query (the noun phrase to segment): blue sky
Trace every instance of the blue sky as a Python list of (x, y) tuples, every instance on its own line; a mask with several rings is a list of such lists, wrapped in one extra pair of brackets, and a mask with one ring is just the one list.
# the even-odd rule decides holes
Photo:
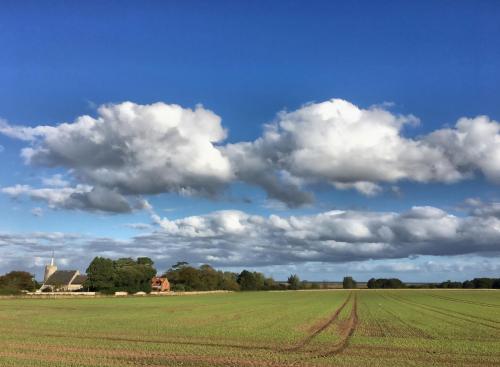
[[(347, 273), (361, 278), (394, 275), (409, 280), (439, 280), (445, 275), (457, 279), (498, 274), (500, 267), (499, 185), (500, 181), (500, 47), (500, 4), (495, 1), (382, 1), (170, 2), (4, 2), (0, 7), (0, 151), (0, 252), (0, 272), (22, 267), (39, 274), (53, 246), (64, 265), (84, 270), (91, 256), (152, 256), (162, 270), (176, 261), (208, 262), (227, 268), (257, 267), (283, 279), (291, 270), (310, 279), (338, 279)], [(104, 118), (101, 144), (81, 151), (65, 151), (89, 138), (74, 126), (71, 137), (60, 130), (42, 133), (39, 127), (72, 123), (80, 116), (104, 117), (98, 110), (102, 104), (115, 113), (118, 124)], [(185, 117), (175, 123), (186, 139), (158, 141), (154, 123), (147, 121), (152, 103), (162, 103), (160, 123), (174, 118), (162, 108), (179, 104)], [(339, 221), (371, 233), (351, 232), (350, 237), (331, 230), (321, 239), (315, 238), (312, 228), (335, 227)], [(139, 117), (128, 135), (119, 114), (132, 107)], [(157, 163), (153, 171), (140, 157), (141, 146), (150, 147)], [(422, 222), (404, 224), (418, 206), (442, 211), (417, 212)], [(290, 222), (292, 217), (300, 222), (284, 229), (269, 219), (271, 215)], [(264, 124), (275, 124), (280, 144), (266, 135)], [(324, 110), (340, 112), (324, 124), (318, 118)], [(450, 225), (448, 233), (437, 233), (425, 219), (442, 228)], [(374, 235), (387, 226), (394, 235), (380, 238)], [(355, 126), (341, 117), (360, 113)], [(336, 209), (344, 213), (329, 215), (327, 224), (319, 217)], [(138, 149), (126, 149), (135, 138), (142, 139)], [(203, 106), (198, 117), (188, 117), (199, 103)], [(261, 234), (251, 216), (264, 220)], [(137, 182), (122, 178), (139, 171)], [(23, 149), (32, 149), (32, 158), (21, 157)], [(235, 221), (242, 227), (238, 234), (228, 223)], [(106, 158), (98, 164), (91, 159), (94, 153)], [(116, 154), (107, 148), (114, 144), (122, 149)], [(130, 162), (116, 169), (115, 160)], [(204, 131), (200, 126), (210, 125), (216, 130)], [(458, 127), (460, 118), (471, 119)], [(248, 233), (258, 233), (252, 242)], [(66, 234), (54, 240), (53, 233)]]

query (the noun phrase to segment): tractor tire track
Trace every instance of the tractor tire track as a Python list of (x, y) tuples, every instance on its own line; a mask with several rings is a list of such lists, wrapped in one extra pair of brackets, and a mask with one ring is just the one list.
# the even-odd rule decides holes
[(326, 353), (320, 353), (318, 357), (325, 357), (335, 355), (340, 353), (347, 348), (354, 333), (358, 325), (359, 321), (357, 309), (357, 295), (354, 296), (353, 304), (349, 318), (346, 326), (342, 333), (342, 339), (331, 347)]
[(333, 324), (338, 317), (341, 312), (349, 302), (352, 296), (352, 292), (349, 295), (340, 307), (335, 310), (335, 312), (331, 315), (329, 319), (319, 325), (315, 330), (300, 341), (295, 345), (291, 347), (283, 349), (283, 351), (291, 352), (300, 350), (310, 343), (313, 339)]

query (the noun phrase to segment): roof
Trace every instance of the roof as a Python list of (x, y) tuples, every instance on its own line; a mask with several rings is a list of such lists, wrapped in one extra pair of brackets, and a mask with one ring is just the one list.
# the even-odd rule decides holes
[(52, 274), (47, 280), (44, 284), (47, 285), (51, 285), (55, 286), (62, 285), (68, 285), (76, 274), (78, 272), (75, 270), (66, 271), (64, 270), (58, 270)]
[(80, 285), (82, 284), (87, 280), (87, 276), (85, 275), (77, 275), (71, 284), (74, 285)]

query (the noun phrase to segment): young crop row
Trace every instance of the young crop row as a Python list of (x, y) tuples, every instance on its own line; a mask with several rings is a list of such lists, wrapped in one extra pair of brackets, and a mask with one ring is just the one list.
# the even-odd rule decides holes
[(500, 301), (499, 294), (490, 292), (490, 297), (478, 292), (476, 304), (471, 303), (471, 293), (437, 291), (352, 290), (343, 291), (244, 293), (204, 296), (130, 299), (62, 300), (0, 300), (0, 366), (140, 366), (358, 366), (366, 363), (372, 366), (440, 365), (445, 366), (500, 366), (500, 317), (493, 308), (480, 303), (495, 304)]

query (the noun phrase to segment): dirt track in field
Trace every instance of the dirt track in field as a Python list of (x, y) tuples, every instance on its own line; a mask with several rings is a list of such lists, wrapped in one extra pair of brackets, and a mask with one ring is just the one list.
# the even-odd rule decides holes
[(312, 332), (300, 341), (297, 344), (290, 348), (285, 349), (285, 351), (298, 351), (303, 348), (307, 345), (317, 336), (324, 331), (336, 321), (338, 317), (341, 312), (349, 302), (352, 296), (352, 292), (349, 295), (340, 307), (336, 309), (334, 313), (325, 321), (314, 327)]
[(355, 331), (359, 321), (358, 317), (357, 308), (357, 295), (354, 296), (353, 304), (349, 318), (344, 326), (341, 330), (342, 339), (337, 343), (330, 349), (325, 353), (321, 353), (320, 356), (330, 356), (341, 352), (348, 347), (351, 338)]

